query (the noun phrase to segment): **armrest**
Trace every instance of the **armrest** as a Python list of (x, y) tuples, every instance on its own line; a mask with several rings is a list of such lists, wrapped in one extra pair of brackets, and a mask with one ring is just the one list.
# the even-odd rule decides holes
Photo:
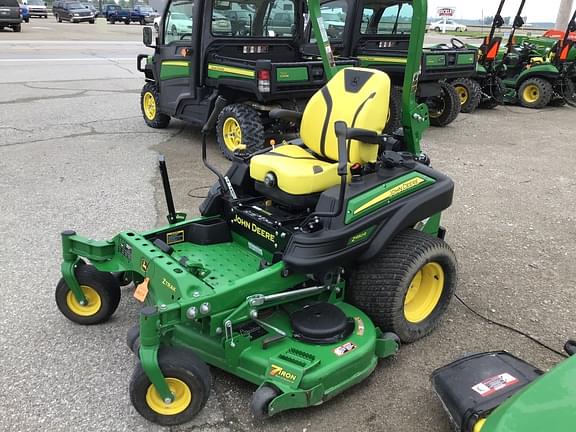
[(272, 109), (269, 113), (269, 117), (272, 119), (276, 119), (289, 121), (296, 122), (300, 122), (302, 118), (302, 113), (297, 111), (275, 108), (277, 109)]
[(348, 128), (346, 134), (346, 139), (352, 139), (360, 141), (369, 144), (374, 144), (378, 145), (382, 143), (383, 137), (382, 135), (378, 135), (375, 131), (357, 128)]

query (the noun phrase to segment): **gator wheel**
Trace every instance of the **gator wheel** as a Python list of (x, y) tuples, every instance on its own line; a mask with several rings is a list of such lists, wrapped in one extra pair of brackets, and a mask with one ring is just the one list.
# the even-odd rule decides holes
[(447, 82), (441, 81), (439, 84), (441, 88), (441, 95), (429, 99), (427, 102), (429, 108), (430, 120), (431, 125), (439, 127), (447, 126), (455, 120), (460, 112), (461, 102), (460, 104), (460, 99), (453, 86)]
[(63, 315), (73, 322), (84, 325), (98, 324), (107, 321), (117, 308), (120, 300), (121, 295), (120, 286), (114, 277), (109, 273), (101, 272), (89, 265), (78, 265), (75, 270), (76, 277), (87, 300), (87, 305), (80, 304), (62, 277), (56, 288), (55, 297), (57, 306)]
[(250, 406), (251, 411), (254, 417), (261, 419), (265, 418), (269, 416), (269, 405), (271, 401), (277, 397), (280, 393), (276, 388), (265, 384), (256, 390), (253, 395)]
[(158, 358), (159, 366), (175, 399), (170, 403), (165, 403), (158, 394), (138, 361), (130, 382), (130, 398), (135, 409), (146, 419), (163, 426), (172, 426), (188, 422), (200, 412), (207, 402), (211, 386), (211, 376), (208, 366), (191, 351), (183, 348), (165, 347), (159, 351)]
[(360, 265), (353, 273), (348, 294), (352, 303), (365, 311), (382, 331), (396, 333), (404, 343), (414, 342), (428, 334), (438, 325), (454, 293), (457, 281), (457, 263), (454, 253), (443, 240), (415, 230), (407, 230), (399, 235), (378, 255), (371, 261)]
[(465, 78), (460, 78), (453, 81), (452, 84), (455, 89), (460, 101), (461, 107), (461, 112), (466, 113), (471, 113), (477, 109), (480, 103), (482, 95), (482, 91), (479, 83), (473, 79)]
[(159, 97), (157, 85), (151, 82), (147, 82), (143, 87), (141, 94), (141, 110), (145, 121), (147, 125), (153, 128), (162, 129), (167, 127), (170, 121), (170, 116), (164, 114), (159, 111)]
[(218, 144), (222, 152), (227, 159), (232, 160), (234, 156), (235, 151), (251, 154), (265, 148), (265, 141), (264, 128), (260, 114), (254, 109), (244, 104), (233, 104), (225, 107), (220, 113), (218, 117), (217, 128), (217, 138)]
[(518, 99), (521, 105), (528, 108), (539, 109), (543, 108), (550, 103), (553, 95), (553, 87), (551, 83), (541, 78), (530, 78), (522, 83), (518, 91)]
[(386, 125), (384, 129), (384, 134), (391, 134), (395, 132), (398, 128), (403, 127), (401, 122), (402, 118), (402, 93), (400, 88), (396, 86), (391, 87), (390, 99), (388, 117)]

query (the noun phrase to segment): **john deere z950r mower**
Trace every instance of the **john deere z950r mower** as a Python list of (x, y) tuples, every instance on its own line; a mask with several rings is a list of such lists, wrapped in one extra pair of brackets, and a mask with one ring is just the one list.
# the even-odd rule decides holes
[[(201, 216), (190, 219), (175, 211), (165, 161), (159, 161), (168, 208), (168, 226), (141, 232), (127, 229), (108, 241), (89, 240), (70, 230), (62, 232), (62, 278), (56, 289), (56, 303), (66, 317), (79, 324), (103, 323), (113, 314), (121, 297), (118, 279), (135, 284), (134, 298), (142, 303), (138, 324), (128, 332), (128, 344), (139, 358), (128, 387), (133, 406), (145, 418), (161, 425), (176, 425), (192, 419), (203, 408), (209, 396), (212, 381), (208, 365), (225, 370), (255, 385), (251, 408), (255, 416), (266, 417), (288, 410), (320, 404), (367, 378), (377, 366), (379, 359), (396, 354), (402, 343), (410, 343), (427, 335), (439, 324), (457, 285), (456, 257), (444, 240), (446, 231), (440, 225), (441, 212), (451, 205), (454, 186), (452, 180), (430, 167), (428, 158), (420, 152), (420, 137), (429, 124), (428, 107), (415, 101), (426, 18), (426, 0), (415, 0), (403, 89), (403, 138), (381, 134), (388, 114), (391, 80), (385, 72), (362, 68), (349, 68), (336, 72), (317, 0), (310, 0), (309, 8), (321, 54), (331, 65), (334, 77), (311, 98), (303, 113), (282, 109), (272, 110), (269, 116), (299, 123), (299, 138), (254, 155), (237, 154), (225, 175), (214, 169), (206, 159), (206, 135), (228, 102), (218, 97), (203, 129), (202, 157), (207, 168), (219, 178), (200, 208)], [(178, 40), (173, 48), (174, 55), (186, 48)]]

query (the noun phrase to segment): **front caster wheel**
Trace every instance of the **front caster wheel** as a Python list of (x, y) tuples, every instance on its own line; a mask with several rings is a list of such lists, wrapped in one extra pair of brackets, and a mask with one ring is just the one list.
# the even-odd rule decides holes
[(196, 416), (206, 404), (209, 396), (211, 384), (211, 378), (208, 366), (191, 351), (181, 348), (165, 347), (160, 350), (158, 356), (158, 363), (163, 374), (174, 397), (172, 403), (165, 403), (152, 385), (139, 361), (134, 371), (130, 384), (130, 398), (135, 409), (145, 418), (154, 423), (165, 426), (171, 426), (186, 423)]
[(62, 277), (56, 288), (55, 297), (57, 306), (64, 316), (76, 323), (84, 325), (98, 324), (107, 321), (117, 308), (120, 300), (121, 294), (120, 287), (116, 279), (109, 273), (101, 272), (89, 265), (80, 265), (76, 267), (76, 277), (83, 292), (87, 300), (87, 304), (84, 305), (80, 304)]
[(250, 407), (252, 413), (255, 418), (261, 419), (265, 418), (269, 416), (269, 405), (271, 401), (277, 397), (280, 393), (276, 388), (265, 384), (256, 390), (253, 395), (251, 402)]
[(351, 302), (366, 312), (382, 331), (395, 333), (405, 343), (413, 342), (430, 333), (439, 323), (453, 296), (457, 281), (457, 263), (454, 253), (443, 240), (416, 230), (408, 230), (396, 236), (372, 261), (361, 264), (354, 272), (348, 292)]

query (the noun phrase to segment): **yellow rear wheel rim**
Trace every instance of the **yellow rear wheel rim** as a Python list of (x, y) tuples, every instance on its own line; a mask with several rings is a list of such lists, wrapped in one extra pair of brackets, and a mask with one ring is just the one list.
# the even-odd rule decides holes
[(85, 285), (81, 285), (80, 287), (86, 297), (87, 303), (86, 305), (81, 305), (76, 298), (72, 292), (73, 291), (68, 291), (66, 299), (68, 309), (76, 315), (84, 317), (94, 316), (100, 310), (102, 303), (101, 298), (97, 291), (90, 287)]
[(532, 84), (527, 86), (526, 86), (522, 94), (523, 99), (527, 102), (529, 103), (533, 103), (537, 102), (540, 98), (540, 88), (536, 85)]
[(223, 128), (223, 133), (224, 143), (228, 150), (232, 152), (236, 150), (241, 150), (245, 149), (245, 145), (242, 142), (242, 131), (239, 123), (234, 117), (229, 117), (224, 121)]
[(146, 401), (149, 407), (155, 412), (161, 415), (176, 415), (186, 411), (192, 400), (192, 391), (186, 383), (176, 378), (166, 378), (166, 381), (170, 390), (174, 397), (174, 400), (168, 404), (165, 403), (152, 384), (148, 388), (146, 395)]
[(430, 262), (422, 267), (413, 278), (407, 291), (404, 303), (404, 313), (406, 320), (412, 323), (420, 323), (429, 317), (436, 308), (440, 300), (444, 288), (445, 278), (444, 272), (440, 264), (434, 262)]
[(143, 102), (143, 107), (144, 113), (148, 120), (154, 120), (156, 115), (157, 108), (156, 107), (156, 103), (154, 95), (150, 92), (146, 92), (144, 95)]
[(469, 98), (469, 94), (467, 89), (466, 88), (461, 86), (456, 86), (458, 87), (455, 87), (457, 93), (460, 100), (461, 105), (463, 105), (467, 102)]
[(484, 418), (480, 418), (476, 423), (473, 428), (473, 432), (480, 432), (486, 422), (486, 419)]

